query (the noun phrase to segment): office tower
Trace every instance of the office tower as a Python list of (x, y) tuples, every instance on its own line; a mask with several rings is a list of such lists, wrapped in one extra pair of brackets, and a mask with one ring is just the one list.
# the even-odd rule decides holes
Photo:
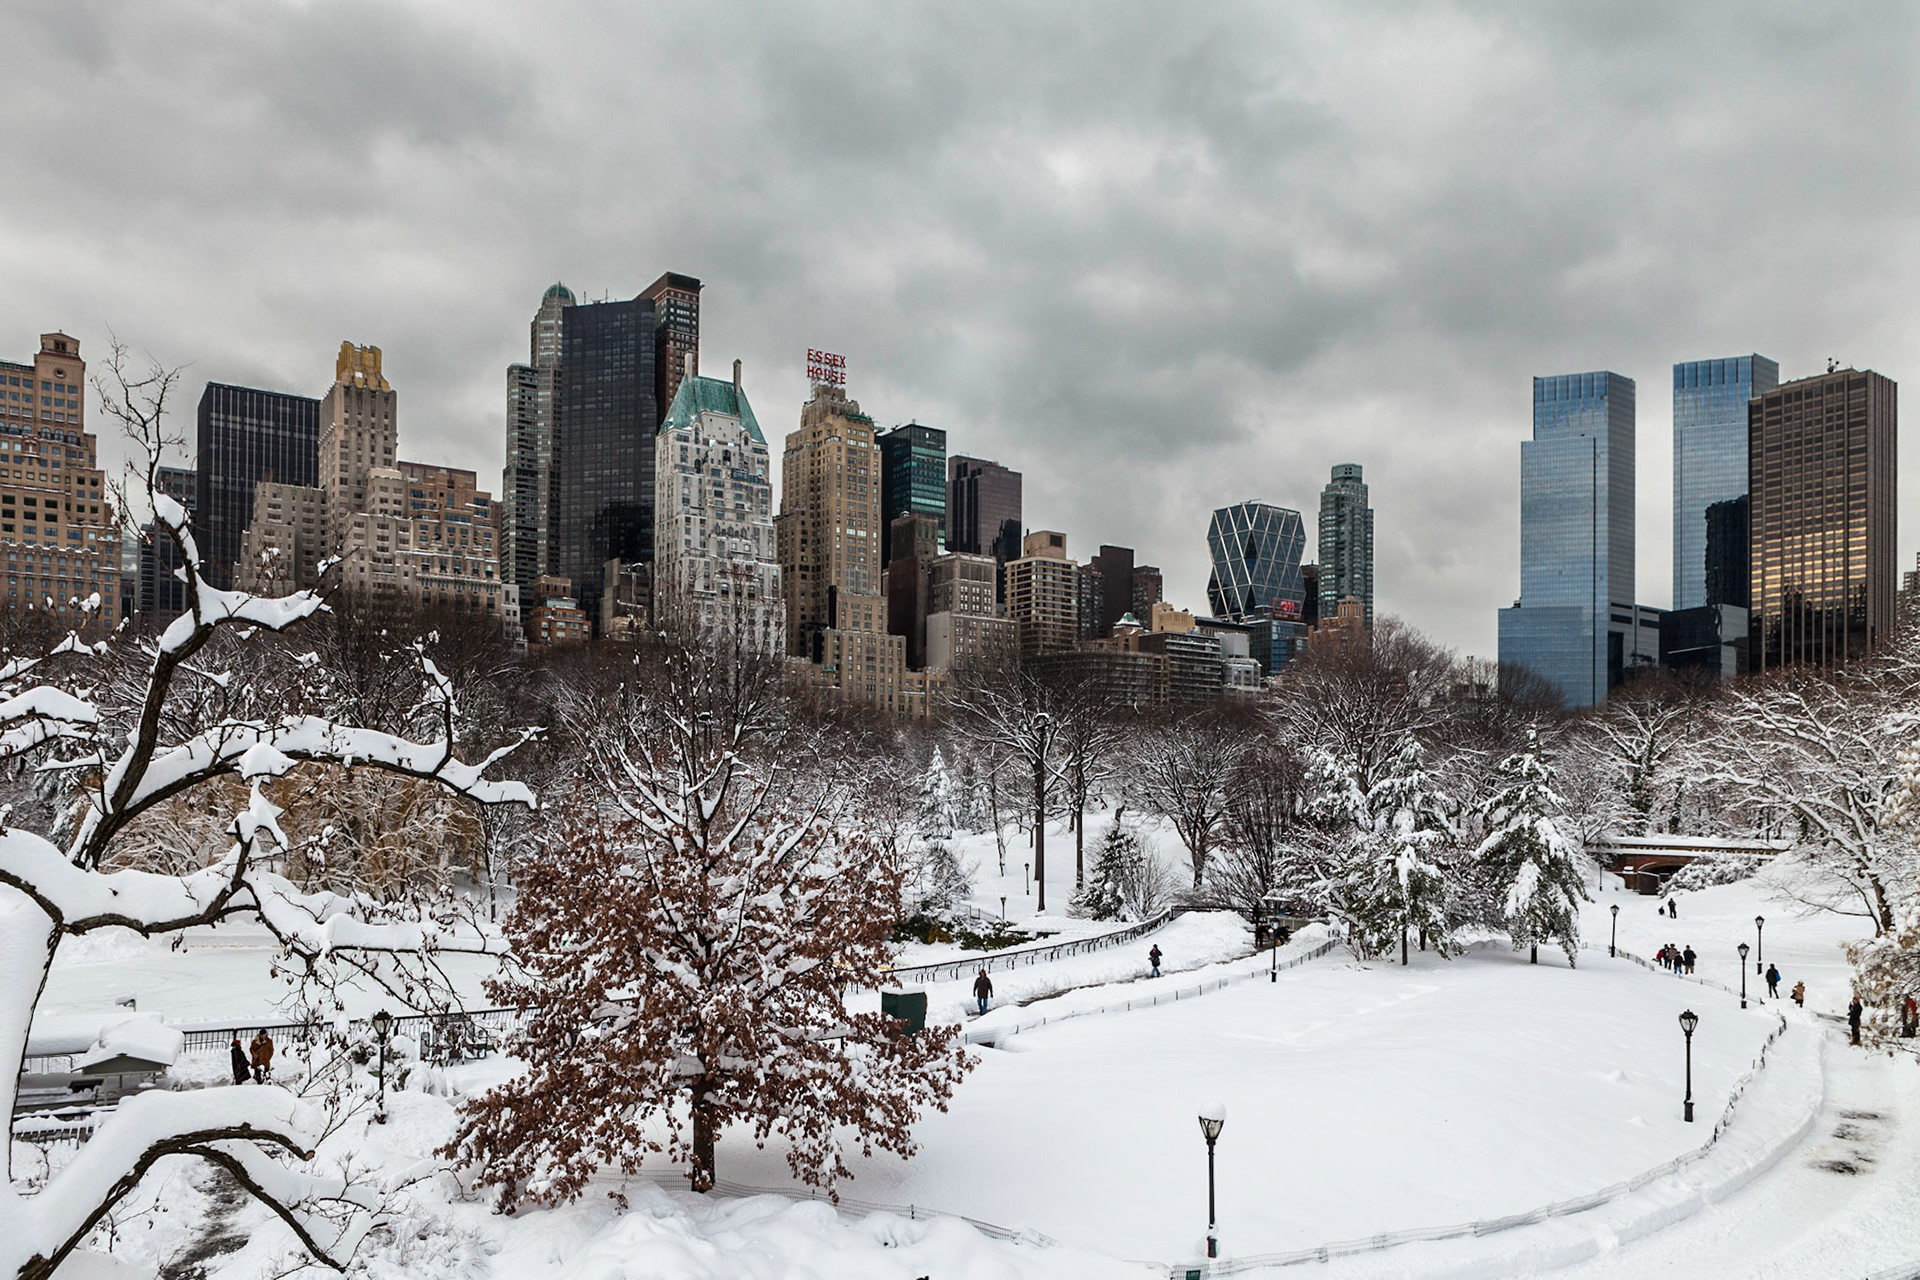
[(936, 556), (926, 567), (925, 666), (932, 671), (987, 669), (1004, 666), (1016, 651), (1018, 640), (1016, 623), (998, 615), (996, 577), (998, 567), (992, 557), (950, 552)]
[(1158, 566), (1136, 565), (1133, 571), (1129, 606), (1129, 610), (1136, 620), (1143, 620), (1148, 616), (1152, 605), (1163, 599), (1163, 576)]
[(1301, 569), (1302, 579), (1303, 609), (1300, 624), (1309, 630), (1321, 620), (1320, 591), (1321, 572), (1318, 564), (1304, 564)]
[(1207, 536), (1212, 569), (1208, 586), (1209, 605), (1214, 617), (1243, 621), (1263, 613), (1290, 621), (1298, 621), (1303, 607), (1301, 568), (1305, 529), (1299, 512), (1265, 503), (1248, 501), (1214, 511)]
[(1687, 609), (1709, 603), (1706, 593), (1707, 515), (1714, 504), (1741, 498), (1748, 490), (1748, 402), (1774, 389), (1778, 382), (1778, 363), (1755, 353), (1745, 356), (1680, 363), (1673, 365), (1673, 609)]
[[(84, 430), (85, 366), (77, 339), (58, 332), (40, 335), (40, 349), (26, 362), (0, 362), (0, 545), (6, 549), (8, 613), (43, 612), (55, 626), (104, 636), (125, 616), (121, 568), (121, 542), (98, 464), (96, 438)], [(99, 608), (91, 612), (81, 607), (97, 595)]]
[(881, 459), (881, 517), (883, 562), (891, 564), (896, 556), (891, 540), (892, 523), (899, 516), (917, 514), (933, 517), (938, 552), (946, 543), (947, 472), (946, 431), (910, 422), (878, 436)]
[(669, 272), (662, 275), (638, 295), (638, 300), (653, 303), (655, 322), (655, 398), (658, 412), (663, 422), (681, 382), (685, 377), (698, 374), (700, 281), (690, 276)]
[(1374, 615), (1373, 582), (1374, 550), (1373, 515), (1360, 464), (1346, 463), (1333, 466), (1330, 481), (1321, 492), (1318, 532), (1319, 591), (1318, 612), (1321, 616), (1334, 617), (1341, 602), (1350, 598), (1360, 602), (1365, 625), (1371, 627)]
[[(142, 526), (138, 545), (138, 576), (135, 605), (144, 626), (163, 625), (187, 609), (186, 584), (176, 575), (182, 567), (180, 549), (171, 536), (151, 521)], [(195, 499), (196, 474), (193, 469), (162, 465), (156, 469), (155, 482), (158, 491), (179, 504), (191, 516)]]
[(940, 529), (942, 517), (931, 513), (910, 511), (893, 517), (886, 525), (894, 557), (884, 571), (884, 589), (887, 600), (887, 631), (904, 638), (907, 667), (919, 670), (927, 666), (927, 622), (929, 614), (929, 567), (941, 553)]
[(948, 460), (947, 546), (950, 550), (969, 554), (992, 555), (1000, 569), (996, 582), (1002, 604), (1005, 600), (1004, 565), (1021, 554), (1022, 526), (1022, 475), (995, 462), (958, 455)]
[(1024, 537), (1020, 557), (1008, 562), (1004, 570), (1006, 615), (1015, 623), (1018, 647), (1023, 660), (1050, 650), (1071, 648), (1080, 635), (1080, 566), (1067, 558), (1064, 534), (1053, 531), (1037, 531)]
[(1522, 444), (1521, 511), (1521, 595), (1515, 606), (1499, 614), (1499, 661), (1503, 667), (1526, 668), (1552, 684), (1571, 707), (1599, 703), (1644, 653), (1634, 641), (1634, 509), (1635, 385), (1633, 380), (1608, 371), (1533, 379), (1533, 439)]
[(348, 593), (417, 607), (466, 610), (499, 621), (505, 619), (491, 495), (478, 489), (476, 472), (397, 459), (397, 394), (384, 375), (380, 349), (343, 342), (337, 357), (335, 381), (320, 401), (318, 486), (262, 480), (255, 485), (254, 506), (235, 566), (236, 586), (272, 596), (331, 584)]
[(1749, 414), (1750, 575), (1753, 661), (1757, 671), (1795, 664), (1830, 666), (1880, 646), (1889, 638), (1894, 621), (1895, 567), (1894, 563), (1897, 385), (1881, 374), (1847, 368), (1784, 384), (1750, 402)]
[(198, 402), (195, 462), (196, 484), (193, 531), (205, 578), (217, 588), (232, 588), (234, 563), (240, 557), (242, 536), (253, 514), (256, 486), (263, 481), (310, 487), (319, 484), (318, 442), (320, 401), (315, 398), (210, 382)]
[(741, 384), (741, 364), (735, 360), (732, 382), (693, 375), (682, 378), (661, 428), (656, 448), (658, 505), (652, 585), (658, 626), (677, 635), (736, 633), (752, 648), (775, 654), (785, 651), (785, 632), (769, 474), (769, 450)]
[(656, 405), (657, 326), (654, 302), (637, 299), (623, 302), (579, 303), (561, 310), (560, 361), (554, 435), (554, 488), (548, 573), (571, 581), (577, 605), (591, 620), (598, 617), (605, 561), (652, 562), (655, 521), (655, 439), (660, 418)]
[(520, 597), (523, 608), (533, 608), (532, 585), (550, 569), (554, 476), (554, 439), (563, 310), (576, 304), (575, 294), (559, 281), (548, 288), (530, 325), (529, 363), (508, 366), (506, 463), (503, 470), (498, 544), (503, 578)]
[(1090, 610), (1088, 638), (1103, 638), (1110, 635), (1121, 618), (1133, 610), (1135, 577), (1134, 550), (1129, 547), (1102, 545), (1099, 551), (1089, 562), (1094, 592), (1086, 603)]
[(1736, 498), (1710, 504), (1705, 510), (1704, 601), (1705, 605), (1727, 605), (1745, 609), (1750, 607), (1750, 497), (1743, 493)]

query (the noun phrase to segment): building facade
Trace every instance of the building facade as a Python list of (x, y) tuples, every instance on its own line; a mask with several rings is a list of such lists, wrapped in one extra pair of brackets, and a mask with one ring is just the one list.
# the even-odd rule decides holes
[(1341, 601), (1353, 599), (1361, 603), (1365, 625), (1371, 628), (1374, 616), (1374, 515), (1360, 464), (1346, 463), (1333, 466), (1330, 481), (1321, 492), (1318, 527), (1318, 615), (1333, 617)]
[(242, 555), (242, 537), (254, 512), (256, 486), (263, 482), (312, 487), (319, 484), (318, 446), (320, 401), (316, 398), (210, 382), (204, 389), (197, 408), (194, 517), (192, 527), (205, 578), (217, 588), (232, 588), (235, 563)]
[(783, 653), (786, 639), (769, 470), (769, 450), (741, 384), (741, 363), (735, 360), (732, 382), (689, 374), (679, 382), (656, 445), (658, 507), (653, 575), (655, 614), (661, 628), (676, 634), (734, 633), (755, 651)]
[(1753, 398), (1773, 390), (1778, 384), (1778, 364), (1762, 355), (1753, 355), (1680, 363), (1673, 365), (1673, 609), (1689, 609), (1707, 604), (1708, 513), (1717, 504), (1743, 498), (1748, 491), (1748, 404)]
[(577, 303), (574, 293), (559, 281), (547, 289), (530, 326), (528, 363), (508, 366), (506, 460), (502, 475), (499, 528), (502, 577), (518, 595), (523, 608), (531, 609), (533, 584), (551, 568), (555, 477), (554, 448), (563, 311)]
[(1065, 536), (1057, 531), (1036, 531), (1023, 538), (1022, 554), (1004, 567), (1005, 612), (1014, 625), (1019, 651), (1024, 660), (1045, 652), (1072, 648), (1080, 636), (1080, 566), (1067, 557)]
[(1004, 565), (1021, 555), (1022, 529), (1022, 474), (985, 459), (958, 456), (948, 459), (947, 549), (967, 554), (992, 555), (1001, 570), (997, 578), (1004, 602)]
[(7, 559), (7, 612), (41, 614), (54, 626), (94, 637), (109, 634), (125, 615), (121, 568), (121, 540), (98, 460), (96, 438), (84, 430), (86, 367), (78, 340), (58, 332), (41, 335), (39, 349), (28, 362), (0, 362), (0, 542)]
[(947, 477), (946, 431), (910, 422), (878, 436), (881, 459), (881, 518), (883, 563), (891, 564), (895, 557), (891, 531), (894, 520), (905, 515), (920, 515), (934, 520), (937, 553), (946, 546)]
[[(1635, 584), (1634, 539), (1635, 383), (1610, 371), (1533, 379), (1534, 438), (1521, 444), (1521, 595), (1515, 606), (1499, 613), (1499, 659), (1502, 666), (1528, 669), (1552, 684), (1570, 707), (1597, 704), (1635, 663), (1631, 622)], [(1617, 603), (1630, 621), (1614, 623)]]
[(1876, 648), (1887, 640), (1894, 624), (1897, 384), (1878, 373), (1847, 368), (1783, 384), (1749, 403), (1751, 656), (1756, 671), (1797, 664), (1831, 666)]
[[(135, 607), (143, 626), (162, 626), (187, 610), (186, 584), (178, 575), (183, 567), (180, 547), (160, 526), (150, 521), (141, 527), (138, 551), (138, 574)], [(161, 465), (156, 468), (154, 479), (156, 489), (188, 511), (190, 528), (196, 493), (196, 472), (192, 469)]]
[(1249, 501), (1214, 511), (1207, 536), (1211, 567), (1208, 589), (1209, 606), (1215, 617), (1245, 621), (1263, 612), (1288, 621), (1297, 621), (1303, 612), (1302, 561), (1304, 546), (1304, 527), (1300, 513), (1271, 504)]
[(700, 300), (702, 285), (698, 279), (669, 271), (663, 274), (638, 295), (638, 300), (652, 303), (655, 323), (655, 402), (663, 423), (682, 380), (698, 374)]
[(783, 456), (782, 496), (776, 529), (789, 654), (818, 662), (823, 634), (871, 611), (880, 632), (886, 631), (880, 546), (880, 463), (873, 421), (835, 384), (817, 384), (802, 410), (800, 428), (787, 436)]

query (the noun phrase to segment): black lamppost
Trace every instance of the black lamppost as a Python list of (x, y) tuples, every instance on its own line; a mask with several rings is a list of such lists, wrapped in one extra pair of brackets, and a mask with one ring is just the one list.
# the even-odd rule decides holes
[(1270, 946), (1270, 982), (1277, 983), (1277, 953), (1280, 945), (1279, 936), (1278, 917), (1270, 930), (1269, 942)]
[(1209, 1200), (1207, 1242), (1207, 1256), (1214, 1259), (1218, 1256), (1217, 1248), (1214, 1163), (1214, 1150), (1217, 1139), (1224, 1125), (1225, 1111), (1223, 1104), (1217, 1103), (1199, 1113), (1199, 1124), (1207, 1144), (1208, 1158)]
[(375, 1122), (381, 1124), (387, 1123), (387, 1115), (384, 1098), (384, 1069), (387, 1046), (393, 1021), (393, 1017), (387, 1010), (383, 1009), (373, 1014), (370, 1020), (378, 1042), (378, 1074), (379, 1090)]
[(1617, 955), (1617, 922), (1620, 906), (1616, 903), (1611, 906), (1612, 925), (1610, 937), (1609, 954), (1611, 959)]
[(1756, 974), (1764, 973), (1764, 941), (1763, 937), (1764, 917), (1757, 914), (1755, 918), (1756, 932)]
[(1737, 949), (1741, 962), (1740, 968), (1741, 976), (1741, 1009), (1747, 1008), (1746, 976), (1744, 962), (1749, 953), (1750, 949), (1744, 942), (1738, 945)]
[(1686, 1057), (1686, 1091), (1683, 1106), (1683, 1121), (1694, 1122), (1694, 1107), (1691, 1088), (1691, 1039), (1699, 1021), (1698, 1016), (1689, 1009), (1679, 1015), (1679, 1021), (1685, 1037)]

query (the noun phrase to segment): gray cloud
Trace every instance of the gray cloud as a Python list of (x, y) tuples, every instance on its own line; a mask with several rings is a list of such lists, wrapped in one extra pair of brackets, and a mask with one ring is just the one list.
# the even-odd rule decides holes
[(1905, 62), (1917, 21), (1906, 6), (1584, 4), (1275, 6), (987, 5), (690, 6), (162, 3), (41, 6), (15, 26), (35, 51), (0, 88), (8, 131), (0, 196), (0, 352), (25, 353), (39, 331), (62, 326), (99, 352), (108, 331), (190, 370), (189, 401), (208, 378), (317, 392), (341, 338), (380, 344), (401, 396), (403, 453), (499, 473), (505, 363), (525, 355), (526, 323), (547, 282), (620, 297), (673, 268), (706, 281), (704, 354), (716, 367), (740, 356), (762, 421), (777, 430), (797, 415), (807, 345), (848, 353), (854, 393), (878, 419), (944, 425), (956, 450), (997, 457), (1027, 472), (1028, 523), (1066, 529), (1076, 554), (1116, 541), (1163, 565), (1176, 599), (1203, 603), (1205, 522), (1211, 507), (1252, 496), (1312, 509), (1331, 463), (1364, 462), (1378, 511), (1380, 603), (1468, 651), (1491, 652), (1494, 610), (1517, 592), (1517, 443), (1529, 433), (1531, 375), (1610, 367), (1640, 381), (1640, 597), (1665, 603), (1669, 556), (1669, 366), (1677, 360), (1758, 350), (1805, 375), (1831, 354), (1901, 379), (1914, 344), (1916, 92)]

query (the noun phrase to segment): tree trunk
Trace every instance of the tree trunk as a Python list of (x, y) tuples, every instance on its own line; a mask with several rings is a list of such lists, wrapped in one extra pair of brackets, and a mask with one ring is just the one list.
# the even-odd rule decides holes
[(703, 1080), (695, 1085), (691, 1108), (692, 1130), (692, 1160), (688, 1175), (692, 1190), (702, 1193), (711, 1191), (714, 1179), (717, 1126), (716, 1108), (709, 1097)]

